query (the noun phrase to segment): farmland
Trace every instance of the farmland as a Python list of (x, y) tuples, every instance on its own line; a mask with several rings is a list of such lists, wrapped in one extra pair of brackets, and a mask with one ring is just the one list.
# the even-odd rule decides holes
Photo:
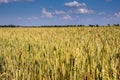
[(120, 80), (120, 27), (69, 27), (67, 28), (0, 28), (0, 80)]

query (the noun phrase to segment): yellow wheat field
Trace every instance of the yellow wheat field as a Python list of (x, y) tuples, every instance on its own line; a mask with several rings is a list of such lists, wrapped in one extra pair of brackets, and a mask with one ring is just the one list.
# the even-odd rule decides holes
[(78, 28), (72, 27), (70, 28), (0, 28), (0, 80), (120, 80), (120, 27), (80, 27)]

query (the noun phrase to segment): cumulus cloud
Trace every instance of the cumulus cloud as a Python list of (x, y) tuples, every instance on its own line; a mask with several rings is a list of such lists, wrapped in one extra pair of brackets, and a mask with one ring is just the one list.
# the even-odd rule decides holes
[(53, 17), (52, 12), (48, 12), (45, 7), (44, 9), (43, 7), (42, 12), (43, 16), (45, 17), (52, 18)]
[(51, 18), (55, 16), (61, 15), (62, 16), (67, 14), (65, 13), (67, 12), (63, 11), (56, 10), (52, 12), (46, 10), (46, 8), (42, 8), (42, 16), (44, 17)]
[(65, 12), (63, 11), (56, 11), (52, 14), (61, 15), (65, 14)]
[(79, 8), (78, 10), (77, 8), (77, 13), (84, 14), (86, 14), (89, 13), (87, 14), (92, 13), (95, 11), (84, 8)]
[(73, 13), (85, 14), (89, 14), (95, 12), (92, 10), (87, 8), (87, 5), (84, 3), (80, 3), (76, 1), (72, 1), (74, 2), (68, 2), (64, 4), (66, 6), (70, 8), (72, 10), (69, 10)]
[(88, 6), (84, 3), (80, 3), (76, 1), (72, 1), (74, 2), (69, 2), (65, 3), (65, 6), (72, 7), (84, 7)]
[(114, 15), (118, 18), (120, 18), (120, 12), (116, 13)]
[(31, 1), (35, 1), (33, 0), (0, 0), (0, 3), (4, 3), (15, 2), (22, 1), (26, 1), (30, 2)]
[(31, 21), (32, 20), (36, 20), (40, 18), (34, 16), (33, 17), (29, 17), (26, 19)]
[(57, 10), (50, 12), (52, 11), (47, 11), (46, 8), (42, 8), (42, 12), (41, 10), (42, 14), (42, 17), (52, 18), (53, 17), (60, 16), (62, 19), (67, 20), (72, 20), (72, 17), (69, 15), (74, 14), (90, 14), (95, 12), (91, 9), (89, 9), (85, 3), (80, 3), (76, 1), (72, 1), (74, 2), (68, 2), (64, 4), (66, 7), (69, 7), (69, 10), (67, 11), (61, 10)]
[(70, 15), (66, 15), (62, 17), (64, 18), (62, 19), (67, 20), (72, 20), (72, 17)]

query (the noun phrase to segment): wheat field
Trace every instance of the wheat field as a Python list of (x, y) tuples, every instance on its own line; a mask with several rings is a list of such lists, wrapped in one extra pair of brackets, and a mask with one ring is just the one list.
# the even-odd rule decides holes
[(0, 28), (0, 80), (120, 80), (120, 27), (69, 27), (67, 28)]

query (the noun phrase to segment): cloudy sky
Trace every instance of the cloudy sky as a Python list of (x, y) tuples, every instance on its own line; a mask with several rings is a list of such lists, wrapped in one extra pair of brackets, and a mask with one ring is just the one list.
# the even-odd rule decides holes
[(0, 25), (6, 25), (10, 24), (19, 25), (58, 25), (75, 24), (82, 24), (86, 25), (91, 24), (98, 24), (102, 25), (107, 24), (114, 24), (119, 23), (120, 25), (120, 0), (0, 0)]

